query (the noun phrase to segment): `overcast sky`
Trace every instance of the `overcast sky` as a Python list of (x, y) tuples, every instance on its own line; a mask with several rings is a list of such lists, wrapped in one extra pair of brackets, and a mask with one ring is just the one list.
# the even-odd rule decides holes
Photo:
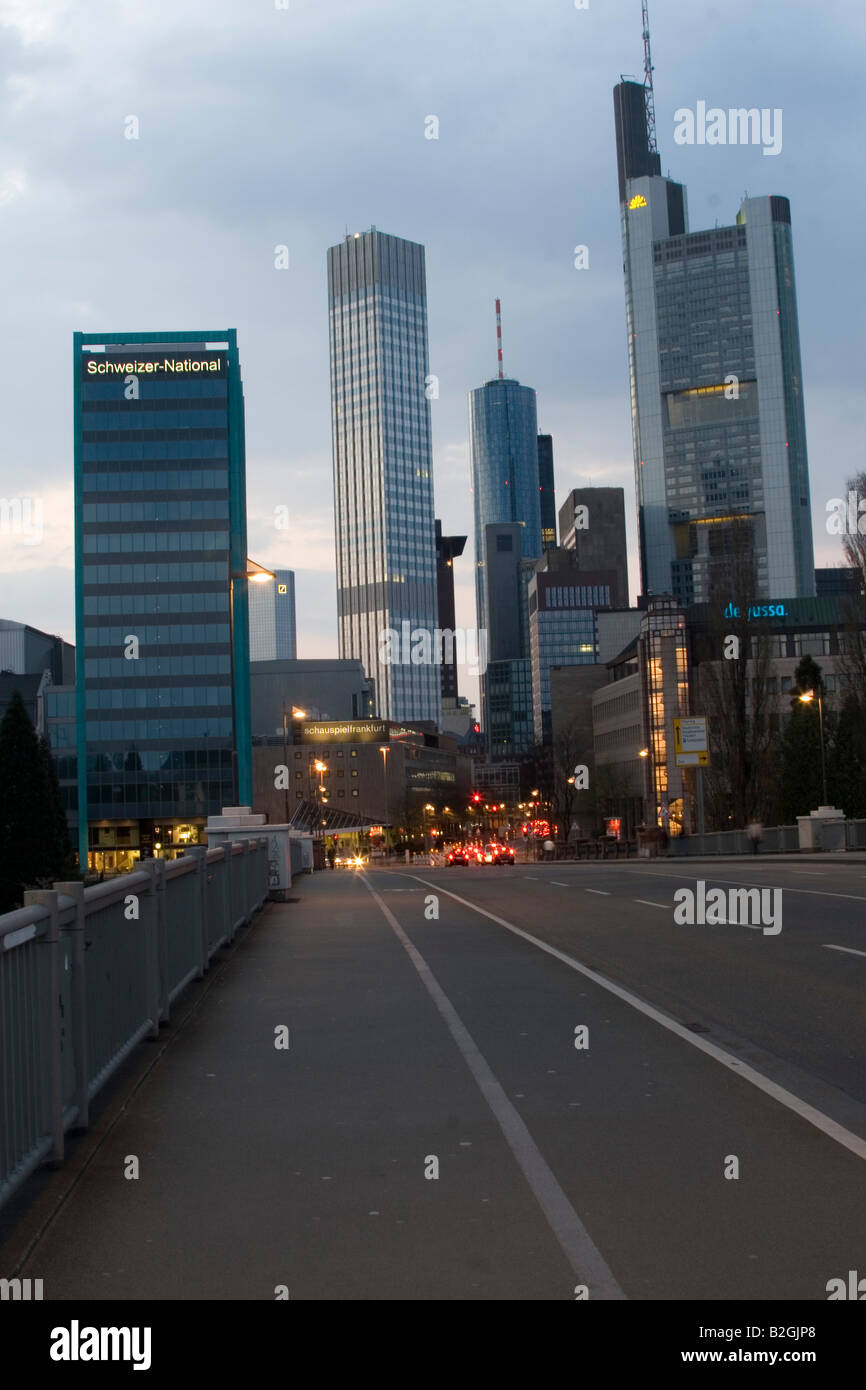
[[(326, 267), (327, 246), (371, 225), (426, 246), (431, 369), (440, 379), (440, 398), (432, 403), (436, 509), (447, 531), (471, 534), (465, 558), (457, 563), (458, 623), (474, 626), (467, 392), (496, 374), (494, 298), (502, 297), (505, 373), (538, 390), (539, 428), (553, 434), (558, 506), (572, 487), (591, 482), (625, 486), (630, 529), (632, 594), (637, 593), (633, 478), (612, 91), (621, 74), (643, 74), (640, 0), (501, 0), (289, 0), (285, 9), (268, 0), (0, 0), (0, 416), (0, 498), (35, 497), (44, 504), (44, 540), (0, 533), (0, 614), (73, 638), (72, 331), (238, 330), (246, 402), (249, 550), (256, 560), (296, 569), (299, 656), (336, 655)], [(825, 534), (826, 503), (863, 464), (864, 43), (866, 8), (854, 0), (726, 0), (650, 0), (661, 169), (687, 185), (691, 230), (732, 223), (743, 195), (786, 194), (792, 209), (817, 564), (839, 562), (839, 543)], [(775, 158), (755, 146), (678, 146), (673, 139), (675, 110), (708, 106), (782, 108), (784, 144)], [(289, 246), (290, 269), (274, 269), (274, 247)], [(589, 246), (589, 269), (573, 268), (577, 244)], [(439, 140), (424, 138), (427, 116), (439, 117)], [(277, 506), (289, 508), (289, 530), (273, 527)], [(140, 139), (124, 138), (129, 115), (139, 118)]]

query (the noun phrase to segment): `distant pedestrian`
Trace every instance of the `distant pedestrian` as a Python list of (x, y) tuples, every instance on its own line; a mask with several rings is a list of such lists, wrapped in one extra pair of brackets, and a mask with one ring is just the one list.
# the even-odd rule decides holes
[(327, 858), (330, 869), (333, 870), (335, 867), (336, 851), (334, 847), (330, 847), (327, 851)]
[(756, 820), (749, 823), (747, 830), (747, 834), (752, 846), (753, 855), (759, 853), (759, 847), (763, 834), (763, 824)]

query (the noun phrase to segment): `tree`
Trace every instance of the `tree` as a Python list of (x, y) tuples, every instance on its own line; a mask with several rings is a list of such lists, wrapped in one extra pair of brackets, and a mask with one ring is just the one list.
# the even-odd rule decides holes
[[(821, 723), (816, 703), (805, 704), (798, 698), (811, 690), (823, 700), (825, 692), (822, 671), (812, 657), (807, 655), (802, 658), (796, 670), (791, 693), (791, 710), (779, 743), (780, 763), (778, 814), (781, 823), (792, 824), (799, 815), (807, 815), (823, 801), (821, 738)], [(825, 708), (824, 717), (825, 733), (832, 730), (833, 720)]]
[(50, 886), (54, 880), (77, 876), (53, 760), (47, 745), (41, 745), (20, 694), (15, 690), (0, 725), (0, 911), (4, 912), (21, 905), (25, 889)]
[(866, 727), (861, 703), (853, 693), (846, 697), (837, 719), (832, 747), (828, 754), (827, 774), (831, 804), (842, 809), (848, 818), (866, 818)]

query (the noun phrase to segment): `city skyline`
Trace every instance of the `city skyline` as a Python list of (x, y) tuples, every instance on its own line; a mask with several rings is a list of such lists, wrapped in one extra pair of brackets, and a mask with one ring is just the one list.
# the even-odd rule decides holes
[[(465, 18), (465, 46), (487, 89), (497, 71), (496, 121), (466, 101), (471, 63), (438, 61), (410, 92), (393, 76), (401, 120), (392, 132), (395, 157), (412, 193), (396, 197), (380, 154), (367, 146), (361, 181), (333, 154), (337, 191), (301, 217), (277, 191), (281, 164), (240, 82), (241, 115), (223, 149), (241, 201), (227, 220), (201, 177), (180, 184), (174, 175), (211, 166), (198, 131), (176, 119), (184, 108), (169, 80), (151, 80), (123, 32), (104, 33), (95, 53), (116, 55), (114, 127), (94, 128), (106, 146), (89, 171), (97, 199), (115, 189), (106, 237), (94, 238), (76, 187), (54, 164), (59, 151), (47, 59), (84, 50), (89, 24), (58, 3), (42, 21), (3, 17), (7, 68), (16, 78), (9, 114), (10, 170), (2, 176), (0, 215), (7, 255), (26, 266), (30, 242), (39, 261), (11, 293), (2, 369), (10, 385), (6, 458), (0, 496), (21, 496), (21, 477), (37, 479), (44, 512), (44, 544), (3, 536), (4, 612), (72, 640), (70, 394), (63, 370), (69, 331), (83, 322), (232, 322), (244, 355), (249, 434), (250, 551), (265, 563), (297, 570), (300, 654), (337, 654), (328, 473), (327, 345), (321, 331), (322, 253), (346, 219), (353, 231), (374, 222), (427, 246), (432, 370), (439, 378), (439, 397), (432, 402), (435, 501), (446, 531), (465, 531), (470, 506), (465, 392), (494, 372), (493, 298), (503, 296), (508, 370), (538, 391), (539, 429), (554, 436), (558, 496), (589, 482), (626, 487), (632, 585), (637, 578), (627, 376), (610, 87), (622, 70), (640, 67), (639, 9), (526, 16), (517, 4), (499, 14), (500, 45), (472, 15)], [(821, 65), (821, 35), (790, 52), (784, 74), (770, 62), (772, 27), (754, 29), (743, 4), (725, 12), (730, 26), (705, 30), (694, 15), (653, 13), (657, 118), (664, 170), (689, 187), (692, 225), (731, 222), (744, 192), (789, 197), (794, 225), (817, 564), (839, 563), (839, 546), (822, 525), (826, 500), (843, 494), (858, 438), (855, 326), (838, 313), (855, 264), (858, 189), (849, 180), (846, 61), (852, 62), (859, 21), (849, 19), (851, 43), (834, 52), (834, 110), (803, 98), (802, 74)], [(674, 112), (706, 96), (710, 103), (785, 109), (785, 141), (780, 155), (767, 159), (760, 148), (680, 145), (674, 141)], [(266, 52), (289, 53), (273, 24), (288, 23), (314, 62), (326, 39), (322, 21), (292, 12), (245, 24), (240, 57), (256, 58), (256, 96), (273, 122), (282, 109), (285, 70)], [(540, 140), (544, 157), (533, 165), (531, 188), (549, 215), (543, 228), (500, 183), (504, 142), (508, 161)], [(553, 95), (544, 120), (528, 117), (523, 36), (538, 54), (540, 82)], [(57, 179), (65, 212), (64, 256), (46, 255), (45, 192)], [(377, 36), (387, 33), (394, 57), (418, 40), (417, 25), (403, 25), (394, 6), (374, 10)], [(141, 237), (133, 226), (162, 204), (199, 235)], [(228, 8), (218, 5), (223, 38), (203, 36), (213, 82), (233, 49)], [(458, 623), (473, 624), (473, 555), (455, 565)], [(228, 294), (215, 257), (228, 255), (238, 287)], [(124, 120), (139, 105), (139, 140), (126, 139)], [(468, 148), (486, 139), (491, 157), (483, 171)], [(828, 223), (821, 210), (844, 199), (848, 215)], [(573, 268), (573, 247), (589, 247), (589, 270)], [(559, 139), (563, 128), (595, 131), (591, 141)], [(169, 113), (182, 137), (178, 154), (167, 142)], [(438, 140), (426, 139), (425, 117), (438, 111)], [(792, 24), (792, 7), (771, 6), (766, 15)], [(290, 268), (276, 270), (274, 250), (286, 243)], [(276, 530), (273, 512), (287, 505), (289, 528)], [(446, 37), (431, 18), (430, 40), (436, 50)], [(501, 201), (491, 220), (488, 194), (495, 188)], [(135, 32), (147, 53), (148, 19)], [(820, 293), (815, 266), (832, 272)], [(114, 243), (128, 247), (125, 258), (109, 254)], [(210, 142), (223, 118), (211, 117)]]

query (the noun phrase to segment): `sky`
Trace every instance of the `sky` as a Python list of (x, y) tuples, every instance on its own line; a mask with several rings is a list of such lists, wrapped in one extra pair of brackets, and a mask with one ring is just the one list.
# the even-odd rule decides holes
[[(299, 657), (337, 656), (326, 270), (327, 247), (372, 226), (426, 245), (431, 372), (440, 379), (432, 410), (436, 511), (447, 533), (470, 535), (465, 556), (455, 563), (458, 625), (475, 624), (467, 392), (496, 375), (495, 298), (501, 297), (505, 372), (537, 390), (540, 430), (553, 434), (558, 507), (572, 488), (590, 483), (625, 487), (632, 596), (639, 584), (612, 89), (622, 74), (643, 78), (640, 0), (434, 0), (147, 0), (0, 0), (0, 498), (41, 506), (41, 539), (10, 524), (0, 531), (0, 614), (73, 639), (72, 332), (237, 329), (245, 396), (249, 554), (264, 565), (296, 570)], [(733, 223), (743, 195), (783, 194), (791, 201), (817, 565), (841, 562), (840, 540), (826, 532), (827, 504), (863, 466), (863, 109), (866, 9), (852, 0), (650, 1), (657, 135), (663, 171), (687, 186), (691, 230)], [(764, 156), (761, 147), (675, 144), (675, 112), (701, 102), (782, 110), (782, 152)], [(588, 268), (574, 268), (577, 245), (588, 247)], [(280, 246), (288, 247), (288, 269), (275, 268)], [(288, 508), (289, 527), (274, 525), (279, 508)]]

